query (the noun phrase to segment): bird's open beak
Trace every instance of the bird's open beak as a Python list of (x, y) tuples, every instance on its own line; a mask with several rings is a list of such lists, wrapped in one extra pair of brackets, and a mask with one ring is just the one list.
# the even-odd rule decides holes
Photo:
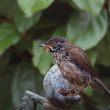
[(52, 46), (51, 45), (41, 44), (40, 45), (40, 46), (45, 48), (47, 52), (51, 49), (52, 49)]
[(46, 45), (44, 44), (40, 44), (39, 47), (46, 47)]
[(51, 45), (41, 44), (40, 45), (40, 46), (45, 48), (52, 49), (52, 46)]

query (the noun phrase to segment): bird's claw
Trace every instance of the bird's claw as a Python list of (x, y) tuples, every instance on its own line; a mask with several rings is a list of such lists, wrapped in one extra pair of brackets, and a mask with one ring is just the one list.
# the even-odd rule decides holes
[(66, 102), (75, 103), (79, 103), (81, 100), (81, 96), (79, 95), (76, 95), (72, 96), (66, 96)]

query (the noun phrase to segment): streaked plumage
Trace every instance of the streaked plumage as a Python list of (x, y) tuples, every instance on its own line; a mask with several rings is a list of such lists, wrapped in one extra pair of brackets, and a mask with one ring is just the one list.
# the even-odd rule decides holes
[(66, 78), (75, 86), (78, 93), (82, 92), (82, 91), (86, 86), (90, 85), (96, 88), (98, 88), (103, 91), (105, 91), (110, 97), (110, 91), (106, 88), (97, 75), (97, 74), (93, 68), (87, 56), (83, 50), (78, 46), (71, 44), (67, 39), (61, 38), (53, 38), (49, 40), (44, 43), (45, 47), (48, 48), (49, 52), (51, 52), (53, 55), (55, 59), (55, 60), (59, 67), (61, 71), (61, 72), (64, 76)]

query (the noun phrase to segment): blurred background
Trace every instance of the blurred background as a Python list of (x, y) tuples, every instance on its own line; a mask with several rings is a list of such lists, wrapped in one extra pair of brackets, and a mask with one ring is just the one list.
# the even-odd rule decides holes
[[(23, 96), (25, 90), (29, 90), (39, 94), (44, 95), (42, 84), (43, 78), (48, 70), (53, 64), (53, 60), (50, 55), (45, 53), (43, 49), (38, 47), (39, 43), (44, 41), (52, 36), (63, 36), (70, 40), (72, 43), (80, 45), (86, 52), (92, 64), (97, 71), (103, 82), (110, 88), (110, 0), (0, 0), (0, 110), (16, 110), (16, 108), (19, 104), (22, 96)], [(98, 92), (90, 87), (84, 89), (85, 95), (83, 104), (82, 104), (75, 108), (77, 110), (106, 110), (110, 105), (110, 101), (104, 93)]]

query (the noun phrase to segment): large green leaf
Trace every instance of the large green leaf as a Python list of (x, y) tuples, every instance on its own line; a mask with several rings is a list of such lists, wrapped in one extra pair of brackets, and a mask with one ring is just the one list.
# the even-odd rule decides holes
[(93, 88), (91, 86), (87, 86), (84, 90), (84, 94), (85, 93), (90, 96), (94, 95), (93, 94)]
[[(1, 92), (0, 99), (0, 109), (5, 110), (12, 110), (12, 106), (13, 108), (12, 103), (11, 97), (12, 99), (11, 94), (11, 86), (13, 77), (13, 73), (15, 66), (13, 65), (9, 66), (11, 65), (9, 65), (5, 67), (6, 68), (1, 71), (0, 72), (0, 94)], [(4, 62), (0, 62), (1, 64)]]
[(30, 28), (36, 23), (38, 22), (42, 14), (42, 12), (37, 13), (37, 14), (30, 18), (27, 18), (24, 14), (23, 12), (18, 9), (17, 9), (15, 14), (14, 17), (14, 21), (16, 26), (20, 33), (21, 31), (22, 33), (29, 29)]
[(6, 51), (5, 53), (0, 56), (0, 71), (2, 74), (3, 69), (4, 71), (6, 67), (7, 69), (7, 66), (9, 63), (11, 59), (11, 55), (12, 55), (11, 51)]
[(51, 63), (51, 58), (48, 54), (47, 56), (46, 54), (42, 48), (38, 46), (40, 43), (40, 41), (34, 41), (33, 46), (33, 63), (39, 70), (42, 74), (46, 74), (46, 73), (50, 67)]
[(98, 15), (100, 12), (103, 6), (104, 2), (104, 0), (71, 0), (79, 9), (83, 10), (92, 14), (93, 15)]
[(101, 41), (97, 47), (98, 55), (98, 57), (97, 62), (101, 64), (102, 65), (106, 66), (110, 66), (110, 33), (109, 31), (107, 35), (104, 39), (104, 40)]
[(71, 0), (67, 0), (67, 1), (71, 7), (72, 6), (74, 9), (78, 10), (78, 8), (75, 3)]
[(72, 15), (69, 20), (67, 28), (67, 36), (69, 40), (70, 38), (70, 40), (75, 42), (75, 44), (77, 44), (81, 46), (82, 48), (86, 50), (95, 46), (99, 43), (104, 36), (107, 30), (107, 13), (105, 10), (104, 12), (100, 14), (96, 17), (93, 17), (86, 13), (81, 12), (73, 14)]
[(41, 10), (45, 9), (50, 6), (53, 2), (55, 0), (18, 0), (18, 4), (21, 9), (27, 16), (28, 17), (30, 17), (37, 12)]
[(13, 24), (5, 23), (3, 24), (1, 24), (0, 27), (0, 54), (1, 54), (8, 48), (12, 45), (16, 44), (19, 40), (20, 39), (20, 35), (16, 30), (14, 25)]
[(33, 92), (37, 91), (38, 94), (39, 92), (42, 93), (42, 76), (38, 73), (37, 72), (35, 68), (33, 67), (32, 62), (28, 60), (25, 60), (19, 64), (16, 69), (13, 82), (12, 89), (12, 99), (15, 106), (18, 107), (19, 103), (20, 105), (21, 98), (22, 98), (25, 91), (25, 90), (29, 90)]
[(66, 34), (67, 28), (66, 30), (67, 26), (65, 25), (59, 27), (54, 31), (53, 36), (62, 36), (62, 37), (66, 36)]
[(95, 50), (95, 49), (91, 49), (87, 51), (88, 58), (89, 58), (92, 65), (93, 65), (93, 67), (96, 62), (98, 56), (98, 52), (96, 51)]
[(32, 17), (31, 18), (27, 18), (25, 15), (20, 9), (17, 4), (17, 1), (15, 0), (9, 0), (7, 3), (7, 0), (1, 0), (0, 5), (0, 14), (6, 16), (7, 21), (9, 17), (11, 21), (12, 18), (13, 20), (14, 21), (16, 26), (18, 30), (18, 31), (23, 33), (24, 32), (31, 27), (36, 23), (38, 22), (42, 14), (42, 12), (40, 12), (36, 14)]

